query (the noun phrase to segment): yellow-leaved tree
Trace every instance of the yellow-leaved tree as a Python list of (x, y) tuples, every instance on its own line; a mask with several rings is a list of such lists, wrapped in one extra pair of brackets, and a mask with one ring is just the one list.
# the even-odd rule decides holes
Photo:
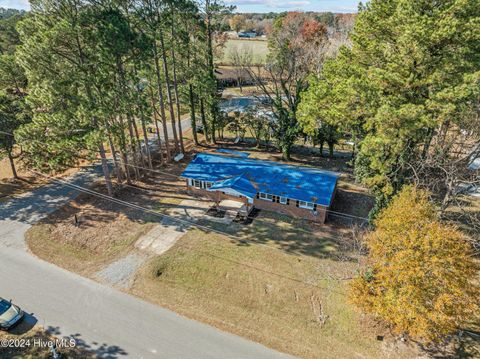
[(388, 208), (382, 211), (375, 223), (375, 230), (366, 235), (366, 245), (368, 249), (368, 258), (360, 276), (353, 281), (351, 287), (351, 298), (354, 304), (388, 323), (396, 333), (405, 334), (414, 339), (425, 342), (436, 341), (457, 330), (478, 315), (480, 295), (480, 288), (478, 284), (478, 263), (472, 256), (472, 247), (467, 237), (453, 226), (442, 223), (438, 220), (435, 207), (429, 200), (429, 193), (407, 185), (393, 200)]

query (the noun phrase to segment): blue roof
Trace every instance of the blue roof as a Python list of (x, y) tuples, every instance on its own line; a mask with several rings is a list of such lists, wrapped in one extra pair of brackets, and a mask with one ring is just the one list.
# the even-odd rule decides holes
[[(246, 189), (248, 186), (245, 181), (249, 182), (255, 191), (274, 195), (283, 196), (291, 199), (314, 203), (328, 207), (331, 203), (339, 175), (333, 172), (303, 167), (287, 165), (274, 162), (245, 158), (223, 156), (214, 154), (198, 153), (184, 171), (181, 177), (205, 181), (217, 182), (222, 181), (218, 186), (236, 186), (246, 191), (252, 191), (252, 188)], [(228, 184), (224, 183), (227, 180), (232, 180)]]
[(247, 197), (253, 198), (256, 196), (257, 190), (249, 180), (243, 175), (233, 177), (223, 181), (215, 182), (209, 190), (216, 190), (230, 188), (241, 194), (245, 195)]

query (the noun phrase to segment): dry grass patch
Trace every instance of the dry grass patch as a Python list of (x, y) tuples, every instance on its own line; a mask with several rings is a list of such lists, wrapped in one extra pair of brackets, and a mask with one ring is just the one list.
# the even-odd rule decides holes
[(355, 262), (304, 255), (298, 255), (264, 245), (250, 245), (240, 241), (234, 241), (220, 235), (191, 230), (170, 250), (164, 255), (156, 258), (140, 271), (132, 288), (134, 294), (169, 308), (194, 319), (200, 320), (259, 342), (273, 348), (302, 357), (320, 357), (324, 358), (357, 357), (380, 358), (382, 355), (373, 335), (369, 335), (360, 323), (360, 314), (347, 304), (346, 293), (346, 281), (340, 279), (355, 270)]
[[(162, 216), (156, 216), (90, 195), (82, 194), (74, 200), (63, 206), (30, 229), (26, 235), (27, 243), (31, 251), (40, 258), (72, 271), (79, 273), (86, 276), (91, 276), (106, 265), (122, 257), (134, 249), (135, 242), (161, 220)], [(172, 176), (156, 174), (135, 187), (125, 187), (115, 193), (118, 199), (162, 212), (176, 206), (183, 200), (190, 197), (186, 194), (186, 190), (184, 182)], [(182, 171), (182, 166), (171, 166), (164, 170), (176, 175)], [(105, 190), (103, 184), (99, 184), (92, 189), (100, 193)], [(75, 215), (80, 224), (75, 225)]]
[[(140, 236), (148, 232), (155, 225), (145, 220), (136, 212), (122, 209), (112, 203), (85, 195), (81, 195), (77, 199), (62, 207), (38, 224), (34, 225), (26, 234), (26, 239), (30, 250), (40, 258), (72, 271), (88, 276), (96, 272), (106, 264), (124, 255), (133, 249), (134, 244)], [(75, 225), (75, 214), (79, 221), (79, 225)]]
[(227, 65), (232, 65), (232, 57), (231, 59), (232, 52), (237, 51), (241, 53), (247, 51), (252, 52), (252, 59), (251, 59), (253, 63), (264, 63), (269, 52), (268, 46), (268, 42), (264, 39), (229, 39), (225, 44), (225, 46), (222, 52), (223, 57), (216, 59), (216, 63)]
[[(34, 345), (34, 341), (48, 343), (59, 339), (47, 333), (42, 327), (37, 326), (24, 333), (18, 335), (0, 331), (0, 340), (4, 339), (11, 340), (18, 340), (25, 344), (26, 343), (30, 343), (30, 345), (22, 347), (23, 348), (17, 347), (0, 348), (0, 357), (3, 359), (48, 359), (52, 358), (52, 351), (47, 347), (42, 347), (39, 345)], [(57, 353), (61, 355), (62, 358), (79, 359), (92, 359), (98, 357), (88, 350), (82, 342), (79, 342), (75, 347), (67, 348), (58, 348)]]

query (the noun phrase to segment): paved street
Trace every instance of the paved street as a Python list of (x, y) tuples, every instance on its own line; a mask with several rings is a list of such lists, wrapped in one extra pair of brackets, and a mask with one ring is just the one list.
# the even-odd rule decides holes
[[(180, 316), (170, 311), (150, 304), (131, 296), (77, 275), (40, 260), (27, 252), (24, 243), (24, 233), (33, 224), (79, 192), (58, 184), (50, 184), (23, 196), (0, 204), (0, 296), (11, 299), (27, 312), (32, 314), (28, 321), (36, 321), (59, 336), (74, 336), (80, 346), (92, 349), (102, 358), (116, 358), (126, 356), (136, 358), (280, 358), (286, 356), (255, 343)], [(99, 167), (90, 167), (71, 177), (70, 181), (78, 185), (86, 185), (98, 175)]]

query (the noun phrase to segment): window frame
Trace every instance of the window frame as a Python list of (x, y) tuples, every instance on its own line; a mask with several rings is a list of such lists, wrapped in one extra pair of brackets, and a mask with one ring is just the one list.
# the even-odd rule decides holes
[(315, 204), (311, 202), (302, 201), (298, 201), (298, 207), (303, 209), (314, 210), (315, 210)]
[(274, 202), (275, 200), (274, 195), (262, 192), (259, 192), (259, 194), (258, 198), (265, 201)]

